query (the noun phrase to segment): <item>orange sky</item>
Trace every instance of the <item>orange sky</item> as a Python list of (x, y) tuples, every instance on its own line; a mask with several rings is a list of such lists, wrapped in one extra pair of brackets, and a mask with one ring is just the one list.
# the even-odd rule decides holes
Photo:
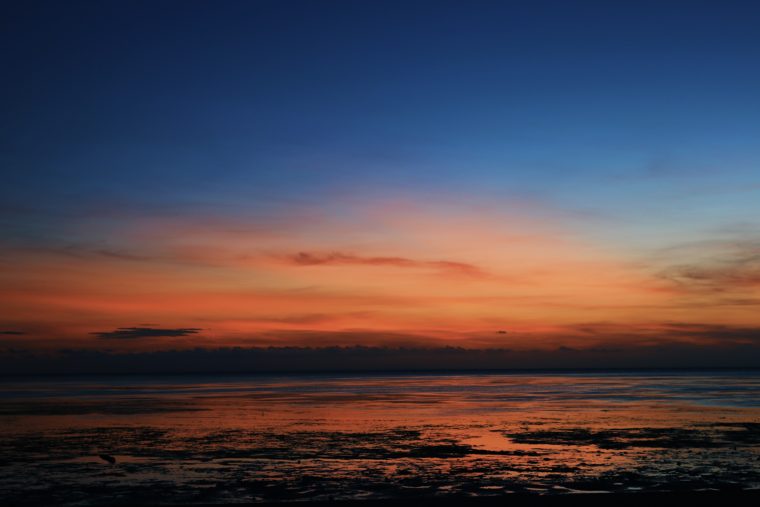
[[(700, 258), (685, 246), (670, 253), (664, 248), (642, 253), (619, 243), (614, 249), (570, 220), (558, 219), (527, 204), (516, 206), (437, 206), (399, 201), (355, 205), (343, 213), (301, 209), (272, 218), (128, 218), (112, 229), (93, 232), (93, 224), (87, 224), (87, 240), (54, 247), (6, 249), (0, 265), (2, 320), (6, 343), (35, 347), (84, 347), (133, 350), (240, 345), (443, 345), (545, 349), (557, 347), (597, 347), (634, 340), (642, 344), (664, 341), (711, 342), (711, 329), (751, 327), (757, 320), (751, 301), (758, 296), (758, 282), (736, 268)], [(174, 336), (109, 336), (116, 328), (194, 329)], [(700, 245), (701, 257), (717, 248)]]

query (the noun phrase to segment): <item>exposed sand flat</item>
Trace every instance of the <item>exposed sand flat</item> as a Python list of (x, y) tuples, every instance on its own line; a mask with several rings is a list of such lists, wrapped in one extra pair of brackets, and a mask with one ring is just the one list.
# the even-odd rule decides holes
[(243, 378), (232, 379), (152, 379), (143, 381), (90, 379), (80, 385), (34, 387), (45, 396), (31, 396), (18, 386), (8, 386), (0, 414), (0, 494), (10, 505), (56, 505), (66, 507), (115, 504), (145, 505), (157, 502), (182, 505), (340, 501), (444, 502), (475, 498), (528, 502), (555, 496), (570, 504), (574, 497), (637, 498), (646, 493), (737, 493), (760, 486), (760, 375), (691, 374), (687, 376), (627, 375), (464, 375)]

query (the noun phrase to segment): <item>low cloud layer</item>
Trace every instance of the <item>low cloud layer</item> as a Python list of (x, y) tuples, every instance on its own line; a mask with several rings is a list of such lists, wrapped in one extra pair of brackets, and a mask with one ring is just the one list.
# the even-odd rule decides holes
[(202, 329), (198, 328), (161, 328), (139, 327), (125, 327), (110, 331), (103, 331), (90, 333), (102, 339), (120, 339), (128, 340), (159, 337), (182, 337), (192, 335), (199, 333)]
[(584, 349), (565, 347), (542, 351), (534, 350), (519, 351), (502, 348), (486, 349), (466, 349), (455, 347), (424, 348), (386, 347), (272, 347), (199, 349), (125, 353), (85, 350), (64, 350), (53, 353), (38, 353), (0, 348), (0, 372), (5, 375), (66, 374), (122, 374), (235, 373), (404, 371), (557, 369), (674, 368), (753, 368), (760, 364), (760, 345), (708, 346), (672, 343), (652, 346), (595, 347)]

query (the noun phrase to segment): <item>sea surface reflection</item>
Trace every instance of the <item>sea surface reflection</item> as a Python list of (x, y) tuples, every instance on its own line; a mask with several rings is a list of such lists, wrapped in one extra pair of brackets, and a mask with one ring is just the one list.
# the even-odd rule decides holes
[[(136, 377), (3, 380), (0, 386), (0, 498), (13, 505), (50, 504), (83, 505), (125, 500), (135, 503), (198, 503), (455, 495), (478, 496), (526, 492), (561, 494), (578, 492), (727, 489), (760, 488), (760, 371), (733, 371), (727, 372), (448, 374), (315, 375), (223, 377)], [(116, 464), (106, 463), (99, 454), (115, 456)]]

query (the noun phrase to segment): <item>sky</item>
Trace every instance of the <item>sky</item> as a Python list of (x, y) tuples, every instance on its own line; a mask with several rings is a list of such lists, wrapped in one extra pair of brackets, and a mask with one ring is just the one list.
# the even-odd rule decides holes
[(0, 142), (0, 349), (5, 354), (60, 351), (131, 353), (236, 347), (327, 347), (500, 349), (573, 359), (567, 352), (615, 351), (618, 360), (634, 356), (658, 365), (675, 350), (732, 352), (734, 360), (760, 351), (760, 189), (760, 5), (750, 1), (264, 1), (33, 1), (3, 3), (0, 27), (4, 71)]

